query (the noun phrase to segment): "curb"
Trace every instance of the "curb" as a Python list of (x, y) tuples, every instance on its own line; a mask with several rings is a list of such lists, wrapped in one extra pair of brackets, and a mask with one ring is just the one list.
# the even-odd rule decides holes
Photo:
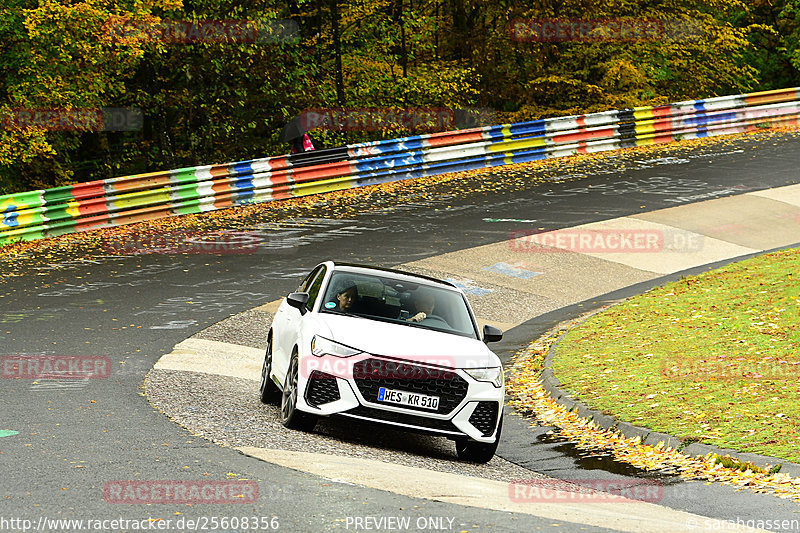
[[(701, 457), (713, 453), (723, 456), (727, 455), (743, 461), (747, 461), (765, 469), (780, 464), (781, 472), (800, 479), (800, 465), (783, 459), (752, 453), (717, 447), (713, 445), (694, 442), (687, 445), (680, 439), (672, 435), (637, 426), (617, 419), (591, 407), (562, 390), (560, 382), (553, 372), (552, 366), (555, 350), (561, 342), (561, 337), (549, 349), (545, 357), (542, 378), (543, 387), (557, 403), (571, 410), (575, 410), (581, 417), (590, 419), (604, 429), (612, 429), (618, 431), (627, 438), (639, 437), (644, 444), (656, 446), (660, 441), (666, 446), (676, 449), (690, 456)], [(747, 255), (675, 273), (627, 287), (587, 301), (560, 309), (549, 314), (563, 314), (561, 320), (556, 320), (553, 324), (569, 319), (573, 319), (590, 311), (598, 311), (602, 308), (666, 283), (677, 280), (682, 277), (717, 268), (735, 262), (785, 249), (799, 247), (800, 243)], [(529, 326), (529, 321), (513, 329)], [(539, 336), (545, 332), (541, 331)]]

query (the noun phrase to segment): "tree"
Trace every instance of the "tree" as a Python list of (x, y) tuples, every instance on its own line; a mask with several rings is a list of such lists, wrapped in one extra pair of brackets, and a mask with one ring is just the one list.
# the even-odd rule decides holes
[(85, 116), (90, 110), (102, 107), (125, 92), (124, 78), (131, 73), (143, 55), (142, 43), (134, 39), (117, 42), (107, 28), (108, 20), (117, 16), (147, 18), (155, 5), (136, 2), (129, 8), (101, 0), (87, 0), (78, 3), (55, 0), (9, 0), (0, 11), (0, 28), (4, 37), (0, 51), (0, 118), (5, 126), (0, 133), (0, 187), (17, 189), (52, 185), (71, 180), (73, 173), (68, 152), (78, 147), (84, 135), (99, 135), (85, 132), (69, 123), (54, 126), (45, 124), (41, 118), (55, 115), (62, 121), (71, 116)]
[[(349, 108), (351, 115), (371, 114), (369, 125), (314, 132), (327, 145), (339, 145), (456, 127), (451, 121), (410, 125), (402, 119), (476, 107), (494, 110), (493, 124), (800, 85), (800, 0), (756, 0), (747, 3), (718, 0), (655, 0), (643, 3), (630, 0), (543, 0), (535, 3), (506, 0), (259, 0), (247, 3), (206, 0), (7, 0), (0, 15), (0, 193), (156, 170), (256, 158), (288, 151), (277, 139), (284, 124), (303, 110)], [(20, 120), (23, 110), (85, 110), (108, 108), (141, 109), (142, 121), (139, 131), (99, 131), (95, 128), (52, 129), (40, 122)], [(214, 27), (219, 21), (267, 32), (245, 40), (223, 32), (223, 38), (190, 39), (164, 33), (165, 29)], [(561, 29), (561, 35), (546, 35), (542, 22)], [(392, 109), (400, 113), (401, 121), (391, 121)]]

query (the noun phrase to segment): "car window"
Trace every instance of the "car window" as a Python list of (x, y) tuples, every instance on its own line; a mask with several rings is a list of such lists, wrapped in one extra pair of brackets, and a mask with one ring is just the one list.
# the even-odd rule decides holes
[(299, 286), (296, 292), (306, 292), (312, 280), (314, 280), (319, 271), (325, 267), (320, 265), (309, 273), (304, 279)]
[[(439, 331), (477, 338), (476, 330), (465, 299), (460, 292), (442, 286), (393, 278), (389, 275), (371, 275), (350, 273), (345, 271), (335, 271), (331, 277), (320, 311), (328, 313), (342, 313), (369, 319), (400, 324), (407, 326)], [(337, 295), (355, 286), (354, 302), (347, 308), (341, 308)]]
[(306, 291), (309, 295), (309, 299), (306, 305), (306, 307), (309, 311), (312, 310), (319, 294), (322, 283), (326, 273), (326, 268), (323, 266), (321, 266), (315, 278), (311, 282)]

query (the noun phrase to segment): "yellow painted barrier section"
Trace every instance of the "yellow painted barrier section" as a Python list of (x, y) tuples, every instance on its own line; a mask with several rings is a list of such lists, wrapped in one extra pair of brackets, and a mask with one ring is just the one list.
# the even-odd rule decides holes
[(133, 207), (143, 206), (153, 204), (169, 204), (171, 199), (170, 196), (170, 188), (165, 187), (151, 191), (141, 191), (113, 196), (109, 198), (109, 210), (121, 210)]
[[(345, 163), (337, 162), (333, 167), (324, 165), (314, 170), (296, 169), (298, 183), (281, 182), (269, 188), (271, 181), (251, 176), (243, 178), (243, 182), (251, 181), (257, 190), (246, 192), (252, 196), (238, 197), (245, 192), (230, 188), (227, 176), (232, 164), (198, 167), (145, 174), (75, 185), (72, 192), (66, 187), (0, 196), (0, 244), (19, 239), (29, 239), (87, 229), (95, 225), (80, 226), (80, 221), (101, 213), (108, 205), (110, 217), (103, 225), (117, 225), (195, 211), (181, 206), (197, 206), (198, 211), (249, 203), (333, 192), (390, 180), (395, 172), (403, 172), (402, 168), (381, 168), (385, 178), (361, 178), (358, 172), (343, 176), (333, 174)], [(679, 102), (674, 116), (670, 106), (643, 106), (624, 113), (633, 120), (624, 130), (635, 134), (624, 145), (644, 146), (688, 137), (721, 135), (777, 125), (798, 125), (797, 109), (755, 110), (762, 116), (743, 119), (743, 109), (751, 106), (800, 100), (800, 88), (792, 88), (707, 100), (722, 110), (736, 110), (736, 121), (704, 124), (700, 132), (691, 120), (691, 102)], [(596, 126), (581, 123), (569, 130), (552, 131), (546, 135), (517, 139), (512, 138), (513, 124), (505, 124), (496, 129), (502, 137), (480, 143), (480, 133), (463, 134), (469, 141), (464, 143), (462, 153), (457, 145), (443, 144), (452, 148), (443, 159), (436, 153), (436, 161), (448, 162), (441, 167), (457, 167), (460, 159), (490, 156), (492, 166), (501, 161), (510, 165), (514, 160), (514, 153), (526, 151), (545, 152), (548, 157), (618, 148), (619, 130), (614, 124)], [(414, 169), (412, 175), (438, 173), (442, 168), (429, 169), (423, 166), (421, 173)], [(275, 159), (280, 169), (287, 166), (286, 155)], [(210, 176), (216, 176), (212, 183), (194, 184), (199, 178), (205, 180)], [(199, 194), (215, 194), (215, 198), (194, 198)], [(567, 119), (571, 124), (576, 117), (560, 117), (554, 120)], [(781, 111), (786, 115), (770, 116)], [(423, 156), (414, 154), (415, 161)], [(73, 200), (73, 195), (85, 200)], [(118, 195), (111, 192), (125, 190)], [(175, 182), (187, 185), (174, 186)]]
[(67, 201), (67, 207), (65, 210), (66, 213), (75, 219), (80, 218), (79, 205), (78, 201)]
[(652, 119), (653, 117), (653, 107), (647, 106), (649, 107), (640, 107), (634, 108), (633, 117), (634, 115), (635, 120)]
[(543, 136), (530, 139), (525, 139), (513, 141), (505, 141), (492, 144), (486, 146), (487, 152), (502, 152), (515, 151), (533, 148), (546, 147), (546, 140)]
[(42, 213), (44, 209), (41, 207), (36, 207), (28, 209), (16, 210), (6, 213), (5, 210), (13, 203), (7, 202), (5, 204), (0, 204), (0, 228), (4, 233), (20, 228), (29, 226), (38, 225), (43, 223)]
[(315, 182), (309, 182), (297, 184), (292, 184), (290, 189), (293, 196), (300, 196), (330, 192), (354, 188), (357, 184), (353, 176), (342, 176)]

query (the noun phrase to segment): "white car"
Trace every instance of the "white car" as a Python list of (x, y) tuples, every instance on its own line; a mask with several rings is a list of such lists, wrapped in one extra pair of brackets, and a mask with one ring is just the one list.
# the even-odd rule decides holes
[(282, 423), (288, 427), (311, 432), (319, 416), (339, 416), (371, 421), (409, 430), (445, 436), (454, 440), (459, 458), (484, 463), (494, 456), (501, 432), (504, 395), (504, 380), (501, 362), (485, 343), (502, 339), (502, 331), (487, 324), (481, 334), (467, 299), (460, 289), (447, 282), (400, 271), (329, 262), (320, 263), (281, 304), (273, 319), (260, 381), (260, 398), (265, 404), (280, 397)]

